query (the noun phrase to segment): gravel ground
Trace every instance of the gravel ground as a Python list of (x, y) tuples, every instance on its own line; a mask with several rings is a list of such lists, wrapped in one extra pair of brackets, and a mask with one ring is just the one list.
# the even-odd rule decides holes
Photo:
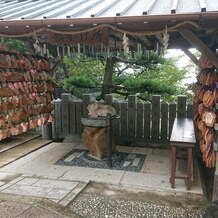
[[(199, 218), (203, 216), (204, 210), (185, 209), (181, 207), (169, 206), (165, 205), (161, 205), (150, 203), (134, 201), (116, 199), (112, 199), (108, 197), (92, 194), (85, 193), (79, 195), (77, 199), (70, 204), (70, 209), (80, 215), (84, 217), (93, 218)], [(158, 203), (158, 198), (157, 201)]]

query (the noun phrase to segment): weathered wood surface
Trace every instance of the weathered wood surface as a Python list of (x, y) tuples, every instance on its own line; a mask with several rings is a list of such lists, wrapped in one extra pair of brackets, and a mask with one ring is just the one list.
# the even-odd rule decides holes
[[(187, 100), (185, 96), (178, 96), (177, 104), (175, 103), (161, 103), (161, 96), (153, 96), (151, 102), (148, 101), (143, 103), (140, 102), (136, 103), (136, 96), (133, 95), (129, 96), (127, 101), (123, 101), (113, 100), (112, 95), (105, 95), (105, 103), (111, 105), (115, 108), (117, 115), (121, 117), (117, 122), (113, 122), (112, 129), (113, 135), (117, 140), (127, 142), (140, 141), (152, 143), (153, 142), (164, 143), (168, 142), (171, 134), (174, 120), (177, 117), (183, 117), (192, 118), (194, 110), (193, 103), (187, 103)], [(54, 112), (55, 116), (54, 129), (56, 137), (63, 137), (67, 134), (81, 134), (84, 128), (80, 118), (87, 117), (88, 112), (87, 107), (91, 100), (90, 95), (84, 95), (83, 100), (74, 100), (68, 95), (63, 95), (63, 99), (60, 101), (55, 101), (55, 110)]]
[(173, 144), (178, 142), (179, 143), (189, 144), (187, 143), (195, 144), (196, 142), (195, 133), (194, 129), (193, 120), (189, 118), (175, 118), (172, 133), (170, 138), (170, 142), (171, 142), (173, 146)]
[(152, 139), (159, 139), (160, 133), (160, 96), (156, 95), (154, 96), (152, 96)]
[[(107, 141), (108, 133), (108, 128), (101, 128), (89, 127), (85, 127), (82, 134), (82, 139), (83, 143), (87, 148), (88, 149), (90, 154), (95, 157), (99, 159), (102, 159), (107, 157), (108, 153), (108, 139)], [(114, 152), (116, 148), (114, 142), (112, 142), (112, 152)]]

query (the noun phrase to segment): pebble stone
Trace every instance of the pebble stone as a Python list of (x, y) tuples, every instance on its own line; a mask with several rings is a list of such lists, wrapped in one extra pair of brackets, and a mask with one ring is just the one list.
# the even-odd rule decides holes
[(100, 196), (95, 194), (84, 193), (79, 195), (77, 199), (70, 203), (70, 209), (80, 215), (84, 217), (91, 218), (201, 218), (204, 212), (203, 210), (192, 210), (181, 207), (169, 206), (155, 204), (142, 202), (133, 201), (108, 198), (104, 196)]

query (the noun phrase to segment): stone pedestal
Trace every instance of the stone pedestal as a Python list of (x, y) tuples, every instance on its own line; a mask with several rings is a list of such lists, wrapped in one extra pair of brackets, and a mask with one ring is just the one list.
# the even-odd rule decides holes
[[(83, 131), (82, 136), (82, 140), (84, 144), (88, 149), (91, 155), (94, 156), (99, 159), (107, 158), (108, 150), (108, 138), (106, 137), (110, 137), (108, 135), (108, 128), (106, 127), (92, 127), (86, 126)], [(115, 145), (112, 138), (112, 153), (116, 150)]]

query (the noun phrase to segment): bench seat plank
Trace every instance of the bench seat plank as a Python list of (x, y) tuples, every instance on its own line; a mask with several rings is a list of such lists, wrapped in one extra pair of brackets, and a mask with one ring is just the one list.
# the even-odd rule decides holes
[(187, 144), (188, 143), (195, 144), (196, 142), (195, 134), (194, 129), (194, 127), (192, 119), (188, 118), (175, 118), (175, 119), (171, 136), (170, 141), (171, 144), (176, 143), (183, 143)]

